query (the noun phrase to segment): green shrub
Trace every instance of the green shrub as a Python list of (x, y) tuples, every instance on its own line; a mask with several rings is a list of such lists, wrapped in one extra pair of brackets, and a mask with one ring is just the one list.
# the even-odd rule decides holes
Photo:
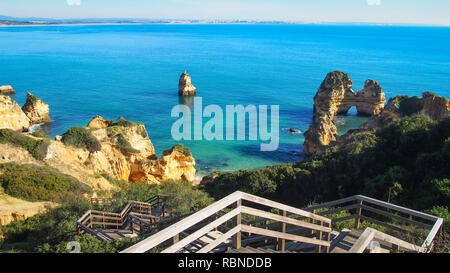
[(56, 201), (63, 197), (68, 192), (83, 191), (80, 182), (73, 178), (55, 171), (49, 168), (32, 166), (22, 166), (10, 163), (0, 165), (0, 184), (6, 194), (30, 201)]
[(172, 148), (181, 152), (186, 156), (188, 156), (188, 157), (192, 155), (189, 149), (183, 145), (181, 144), (177, 144)]
[(32, 138), (17, 132), (13, 131), (9, 129), (0, 129), (0, 143), (8, 144), (8, 143), (18, 147), (21, 147), (28, 151), (35, 159), (40, 160), (44, 159), (46, 155), (49, 144), (50, 145), (49, 141), (45, 140), (36, 140)]
[(85, 128), (79, 127), (73, 127), (67, 132), (62, 136), (62, 142), (66, 145), (72, 146), (77, 148), (81, 148), (89, 150), (91, 152), (96, 152), (101, 150), (101, 143), (94, 137), (90, 131)]
[(135, 150), (132, 146), (125, 138), (122, 134), (118, 134), (116, 137), (116, 143), (117, 147), (130, 153), (140, 153), (140, 151), (136, 149)]
[(40, 131), (36, 131), (30, 134), (35, 137), (49, 139), (49, 138), (48, 134), (44, 131), (42, 130), (38, 130)]
[(411, 98), (406, 98), (400, 101), (399, 107), (399, 111), (405, 116), (409, 116), (418, 112), (423, 109), (423, 101), (419, 97), (415, 96)]

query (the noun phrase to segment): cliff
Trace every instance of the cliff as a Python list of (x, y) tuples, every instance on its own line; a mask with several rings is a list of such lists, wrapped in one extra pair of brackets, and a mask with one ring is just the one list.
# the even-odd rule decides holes
[(0, 95), (0, 129), (10, 129), (16, 131), (21, 131), (19, 132), (27, 131), (31, 125), (31, 121), (25, 114), (17, 103), (8, 96)]
[(191, 78), (186, 71), (180, 76), (179, 85), (179, 96), (195, 96), (196, 94), (196, 88), (191, 82)]
[(386, 101), (384, 93), (381, 86), (376, 82), (372, 80), (366, 80), (364, 88), (360, 91), (355, 93), (352, 88), (353, 82), (348, 74), (339, 71), (335, 71), (328, 74), (322, 83), (314, 99), (314, 110), (313, 123), (307, 132), (305, 132), (305, 142), (303, 148), (306, 155), (314, 155), (320, 153), (331, 143), (335, 141), (338, 135), (337, 128), (334, 122), (335, 115), (346, 114), (352, 106), (356, 106), (358, 114), (371, 116), (379, 114), (382, 110)]
[(49, 109), (49, 105), (43, 102), (41, 99), (34, 95), (30, 93), (28, 93), (26, 102), (22, 109), (25, 114), (30, 120), (32, 124), (37, 124), (51, 121), (49, 115), (50, 110)]

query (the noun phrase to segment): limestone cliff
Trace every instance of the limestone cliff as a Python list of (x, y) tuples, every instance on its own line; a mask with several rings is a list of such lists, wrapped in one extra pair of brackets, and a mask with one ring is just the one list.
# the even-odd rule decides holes
[(117, 122), (113, 121), (107, 121), (100, 117), (96, 117), (88, 124), (95, 127), (89, 127), (85, 128), (100, 145), (98, 149), (94, 151), (84, 148), (70, 147), (72, 146), (63, 143), (65, 139), (63, 136), (61, 142), (57, 141), (51, 143), (48, 149), (48, 154), (45, 160), (53, 165), (63, 164), (69, 166), (78, 166), (92, 173), (103, 174), (116, 179), (131, 182), (142, 182), (157, 183), (168, 180), (179, 180), (181, 179), (192, 182), (195, 177), (195, 161), (192, 155), (181, 152), (174, 147), (174, 148), (164, 152), (162, 158), (158, 159), (155, 153), (154, 147), (148, 136), (145, 125), (128, 121), (122, 119)]
[(191, 78), (185, 70), (181, 76), (179, 82), (179, 95), (182, 96), (195, 96), (196, 94), (196, 88), (191, 82)]
[[(44, 213), (50, 208), (54, 208), (57, 204), (50, 202), (30, 202), (11, 197), (5, 194), (0, 193), (0, 226), (8, 225), (10, 223), (14, 221), (20, 220), (24, 220), (37, 214)], [(1, 239), (1, 233), (0, 236)]]
[(15, 131), (28, 131), (29, 127), (30, 127), (31, 123), (30, 119), (26, 116), (18, 104), (8, 96), (0, 95), (0, 129), (11, 129)]
[(31, 93), (27, 93), (27, 98), (26, 102), (22, 108), (22, 109), (25, 114), (30, 120), (32, 124), (37, 124), (51, 121), (49, 115), (49, 105), (45, 103), (39, 98)]
[(12, 86), (10, 85), (3, 85), (5, 86), (0, 86), (0, 95), (5, 95), (14, 94), (16, 93)]
[(346, 114), (352, 106), (356, 106), (358, 114), (370, 116), (380, 114), (386, 101), (384, 93), (381, 86), (376, 82), (372, 80), (366, 80), (364, 88), (360, 91), (355, 93), (352, 88), (354, 84), (348, 74), (339, 71), (335, 71), (328, 74), (322, 83), (314, 99), (314, 110), (313, 123), (307, 132), (305, 132), (305, 142), (303, 148), (306, 155), (314, 155), (322, 152), (331, 142), (335, 141), (338, 134), (334, 119), (336, 115)]

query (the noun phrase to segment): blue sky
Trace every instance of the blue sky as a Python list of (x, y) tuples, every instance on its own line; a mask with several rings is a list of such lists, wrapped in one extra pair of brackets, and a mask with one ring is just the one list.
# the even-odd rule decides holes
[(239, 19), (301, 21), (314, 22), (362, 22), (431, 24), (450, 25), (450, 0), (238, 0), (102, 0), (0, 0), (0, 14), (9, 16), (24, 17), (79, 18), (142, 18), (165, 19)]

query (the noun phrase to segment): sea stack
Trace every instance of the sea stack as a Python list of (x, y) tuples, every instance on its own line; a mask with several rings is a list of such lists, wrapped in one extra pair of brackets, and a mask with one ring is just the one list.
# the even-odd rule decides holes
[(28, 130), (30, 126), (30, 120), (24, 113), (16, 101), (12, 100), (11, 97), (7, 96), (0, 95), (0, 129), (10, 129), (16, 131), (23, 132)]
[(33, 124), (37, 124), (42, 123), (49, 122), (51, 121), (49, 115), (49, 105), (43, 102), (41, 99), (34, 95), (30, 93), (28, 93), (26, 102), (22, 109), (25, 114), (30, 120)]
[(0, 95), (4, 95), (15, 94), (15, 91), (11, 85), (3, 85), (5, 86), (0, 86)]
[(180, 78), (179, 83), (179, 96), (195, 96), (196, 94), (196, 88), (191, 82), (191, 78), (186, 71), (184, 71)]

